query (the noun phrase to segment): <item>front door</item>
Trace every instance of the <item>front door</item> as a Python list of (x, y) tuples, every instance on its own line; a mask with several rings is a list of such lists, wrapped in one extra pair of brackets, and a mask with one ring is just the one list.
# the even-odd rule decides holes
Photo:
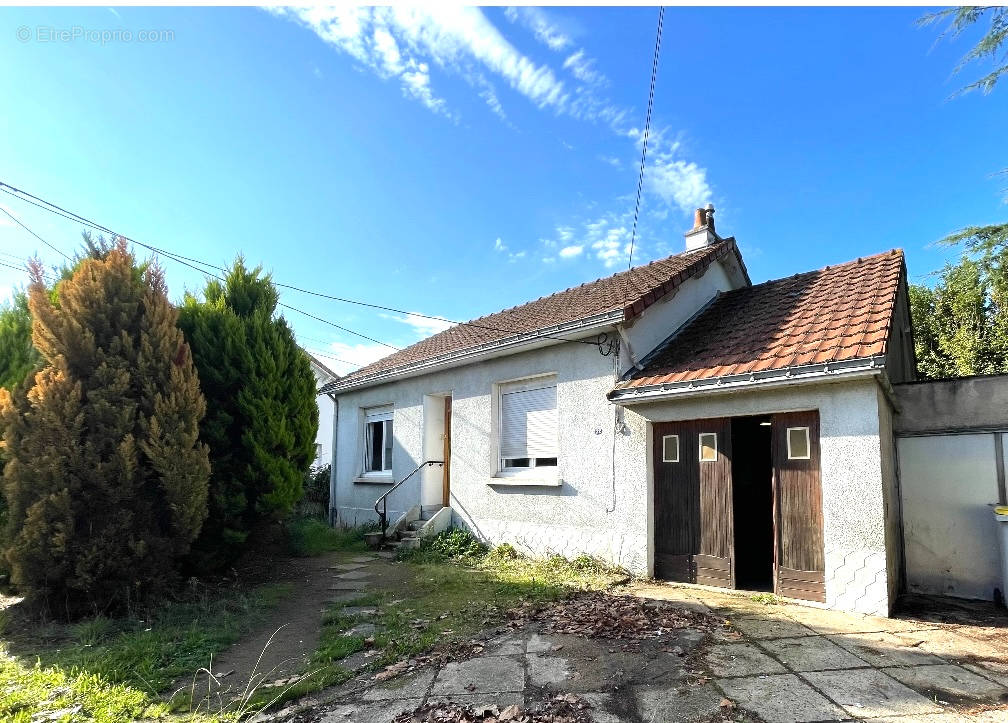
[(716, 418), (654, 425), (655, 576), (664, 579), (727, 587), (735, 586), (732, 562), (733, 540), (733, 519), (731, 477), (731, 446), (730, 419)]
[(450, 472), (451, 450), (451, 425), (452, 399), (449, 395), (444, 398), (444, 421), (443, 444), (443, 475), (442, 504), (446, 507), (450, 505)]
[(773, 475), (776, 537), (775, 572), (775, 592), (786, 597), (825, 602), (825, 575), (821, 478), (820, 471), (819, 415), (817, 411), (772, 414)]

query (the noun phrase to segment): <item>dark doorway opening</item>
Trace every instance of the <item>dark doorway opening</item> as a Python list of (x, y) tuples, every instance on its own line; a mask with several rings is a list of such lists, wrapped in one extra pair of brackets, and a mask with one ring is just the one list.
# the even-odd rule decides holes
[(732, 451), (732, 484), (734, 523), (734, 567), (736, 588), (765, 591), (773, 591), (774, 534), (772, 477), (773, 473), (772, 453), (771, 420), (769, 416), (762, 417), (734, 417), (731, 423)]

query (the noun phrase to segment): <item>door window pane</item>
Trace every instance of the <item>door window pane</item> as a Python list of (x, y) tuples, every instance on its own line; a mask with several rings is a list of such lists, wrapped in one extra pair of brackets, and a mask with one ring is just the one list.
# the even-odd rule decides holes
[(717, 461), (717, 433), (702, 433), (699, 435), (700, 461), (710, 462)]
[(810, 452), (809, 427), (788, 427), (787, 433), (788, 459), (810, 459)]

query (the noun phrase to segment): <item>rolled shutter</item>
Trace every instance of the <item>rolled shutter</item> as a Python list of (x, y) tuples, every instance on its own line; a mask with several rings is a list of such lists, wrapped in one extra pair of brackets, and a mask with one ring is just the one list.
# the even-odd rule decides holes
[(501, 393), (501, 458), (548, 457), (557, 457), (557, 430), (556, 385), (542, 388)]

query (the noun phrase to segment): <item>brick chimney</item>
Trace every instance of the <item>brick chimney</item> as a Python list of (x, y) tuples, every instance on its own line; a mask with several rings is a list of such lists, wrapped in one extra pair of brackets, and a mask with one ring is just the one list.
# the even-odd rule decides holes
[(715, 231), (714, 216), (714, 208), (712, 204), (708, 204), (705, 208), (697, 208), (695, 214), (694, 227), (685, 234), (687, 252), (712, 245), (720, 240)]

